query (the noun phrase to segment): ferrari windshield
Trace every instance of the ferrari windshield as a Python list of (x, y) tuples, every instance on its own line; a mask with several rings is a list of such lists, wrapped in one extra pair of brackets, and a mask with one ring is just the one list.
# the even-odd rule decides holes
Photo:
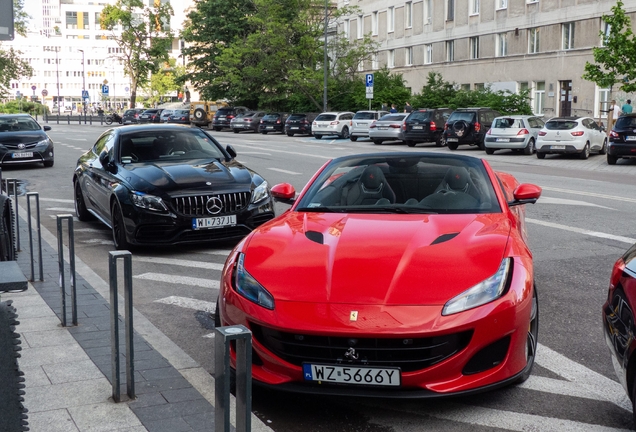
[(337, 212), (350, 213), (493, 213), (501, 211), (491, 182), (481, 159), (462, 156), (433, 155), (406, 156), (402, 154), (383, 154), (340, 158), (333, 161), (325, 169), (311, 186), (298, 204), (297, 211)]

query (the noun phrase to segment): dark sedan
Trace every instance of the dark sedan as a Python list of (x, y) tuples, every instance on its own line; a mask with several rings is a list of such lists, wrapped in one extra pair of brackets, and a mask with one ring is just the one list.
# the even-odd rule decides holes
[(163, 111), (163, 109), (148, 109), (139, 115), (139, 123), (161, 123), (161, 114)]
[(73, 177), (75, 205), (78, 220), (85, 221), (97, 218), (112, 229), (116, 249), (126, 249), (133, 245), (171, 244), (242, 238), (256, 227), (274, 217), (274, 209), (268, 184), (262, 177), (237, 161), (235, 151), (230, 145), (225, 148), (203, 130), (180, 125), (161, 124), (122, 127), (105, 131), (91, 149), (79, 158)]
[(137, 108), (133, 109), (129, 109), (125, 111), (122, 117), (122, 123), (123, 125), (130, 124), (134, 124), (139, 123), (139, 118), (141, 114), (146, 110), (142, 108), (141, 109)]
[(607, 161), (609, 165), (615, 165), (618, 159), (623, 158), (636, 158), (636, 114), (628, 114), (618, 118), (613, 128), (610, 132), (607, 153)]
[(54, 147), (53, 142), (45, 132), (51, 130), (50, 126), (41, 127), (29, 114), (11, 114), (9, 115), (0, 115), (0, 165), (32, 163), (42, 163), (46, 167), (52, 167), (54, 164)]
[(264, 116), (260, 122), (258, 130), (261, 134), (266, 134), (270, 132), (275, 132), (284, 133), (284, 126), (289, 114), (285, 113), (269, 113)]
[(189, 110), (174, 110), (170, 116), (168, 118), (167, 122), (169, 123), (186, 124), (190, 124), (189, 114)]

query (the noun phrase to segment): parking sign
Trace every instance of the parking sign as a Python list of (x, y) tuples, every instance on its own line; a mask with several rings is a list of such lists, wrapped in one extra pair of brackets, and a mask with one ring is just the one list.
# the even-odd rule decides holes
[(366, 81), (366, 87), (373, 87), (374, 81), (374, 74), (370, 73), (372, 74), (366, 74), (366, 78), (365, 83)]

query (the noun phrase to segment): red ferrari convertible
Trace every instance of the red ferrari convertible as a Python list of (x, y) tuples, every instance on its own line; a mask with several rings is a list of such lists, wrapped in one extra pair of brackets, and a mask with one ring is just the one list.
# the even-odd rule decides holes
[(527, 379), (533, 366), (537, 344), (539, 310), (531, 253), (527, 243), (524, 204), (536, 202), (542, 191), (537, 185), (519, 184), (512, 175), (493, 171), (486, 161), (472, 157), (421, 152), (369, 154), (341, 157), (324, 164), (298, 196), (291, 184), (278, 184), (271, 189), (275, 199), (292, 204), (286, 213), (254, 230), (235, 247), (225, 265), (217, 310), (217, 325), (245, 325), (253, 334), (253, 376), (255, 383), (296, 392), (392, 397), (435, 397), (483, 391)]

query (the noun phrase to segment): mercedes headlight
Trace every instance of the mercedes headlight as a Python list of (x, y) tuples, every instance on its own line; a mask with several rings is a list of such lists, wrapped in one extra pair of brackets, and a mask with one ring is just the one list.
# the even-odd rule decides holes
[(260, 185), (255, 188), (253, 192), (251, 201), (252, 203), (256, 203), (265, 199), (265, 198), (269, 197), (270, 192), (269, 194), (268, 183), (264, 180)]
[(505, 258), (501, 263), (498, 270), (494, 275), (465, 291), (447, 302), (443, 308), (442, 315), (450, 315), (471, 309), (493, 301), (501, 296), (505, 291), (509, 273), (512, 266), (512, 258)]
[(168, 209), (161, 198), (159, 197), (148, 194), (141, 192), (135, 191), (131, 193), (131, 198), (134, 205), (138, 207), (153, 211), (162, 212), (168, 211)]
[(245, 255), (241, 253), (238, 258), (236, 266), (235, 281), (234, 285), (237, 292), (244, 297), (253, 302), (265, 308), (272, 310), (274, 309), (274, 298), (257, 280), (248, 273), (244, 267), (244, 259)]

